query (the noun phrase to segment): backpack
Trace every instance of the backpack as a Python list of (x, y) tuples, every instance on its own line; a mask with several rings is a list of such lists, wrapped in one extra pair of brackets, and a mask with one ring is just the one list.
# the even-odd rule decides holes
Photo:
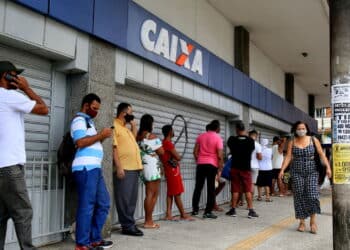
[[(60, 176), (61, 175), (65, 177), (70, 177), (72, 173), (72, 163), (74, 159), (77, 149), (77, 148), (71, 136), (70, 131), (67, 131), (64, 136), (57, 151), (57, 165)], [(91, 128), (91, 126), (87, 120), (86, 118), (85, 118), (87, 129)]]

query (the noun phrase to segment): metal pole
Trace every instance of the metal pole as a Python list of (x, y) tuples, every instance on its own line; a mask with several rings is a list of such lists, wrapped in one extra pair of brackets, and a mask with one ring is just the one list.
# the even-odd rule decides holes
[(333, 151), (333, 179), (334, 183), (333, 194), (333, 248), (336, 250), (350, 249), (350, 0), (329, 0), (330, 14), (330, 41), (331, 63), (331, 80), (332, 88), (331, 92), (332, 100), (332, 135), (333, 143), (332, 147)]

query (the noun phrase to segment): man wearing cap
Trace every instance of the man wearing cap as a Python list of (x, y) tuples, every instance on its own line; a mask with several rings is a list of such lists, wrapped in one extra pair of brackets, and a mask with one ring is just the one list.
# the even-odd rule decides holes
[[(26, 161), (24, 125), (24, 114), (31, 113), (39, 115), (48, 115), (48, 108), (44, 102), (30, 87), (26, 79), (19, 75), (24, 70), (16, 68), (10, 61), (0, 61), (0, 115), (1, 119), (0, 126), (0, 150), (1, 148), (0, 160), (0, 249), (4, 249), (7, 225), (8, 218), (11, 218), (14, 222), (18, 241), (21, 249), (36, 249), (32, 244), (32, 228), (31, 224), (32, 218), (32, 209), (26, 186), (23, 167)], [(20, 89), (23, 93), (16, 91)]]

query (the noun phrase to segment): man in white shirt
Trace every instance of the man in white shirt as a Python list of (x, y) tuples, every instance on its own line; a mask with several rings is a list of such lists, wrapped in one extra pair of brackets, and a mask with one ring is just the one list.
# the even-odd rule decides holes
[[(24, 174), (24, 165), (26, 161), (25, 145), (24, 114), (31, 113), (39, 115), (48, 115), (48, 108), (44, 102), (30, 87), (27, 81), (24, 77), (18, 76), (24, 69), (17, 69), (10, 61), (0, 61), (0, 114), (1, 118), (0, 127), (0, 146), (1, 150), (0, 159), (0, 249), (4, 249), (7, 225), (7, 221), (11, 218), (14, 222), (18, 241), (21, 249), (30, 250), (37, 249), (32, 244), (32, 228), (31, 224), (32, 218), (32, 209), (26, 186)], [(20, 89), (23, 93), (16, 91)]]
[(251, 130), (249, 133), (249, 137), (253, 139), (255, 143), (255, 148), (253, 152), (252, 151), (251, 159), (252, 187), (252, 197), (254, 197), (255, 186), (257, 179), (259, 171), (259, 162), (262, 158), (262, 150), (261, 145), (257, 142), (258, 132), (255, 130)]

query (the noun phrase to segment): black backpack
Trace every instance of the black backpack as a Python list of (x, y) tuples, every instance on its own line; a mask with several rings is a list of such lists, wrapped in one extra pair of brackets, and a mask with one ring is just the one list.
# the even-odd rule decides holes
[[(70, 131), (69, 130), (63, 137), (63, 139), (57, 151), (57, 165), (59, 173), (59, 174), (66, 177), (70, 177), (72, 173), (72, 163), (74, 159), (76, 151), (77, 151), (76, 145), (75, 145), (71, 136)], [(89, 123), (86, 118), (84, 118), (86, 122), (87, 129), (91, 128), (90, 124)]]

